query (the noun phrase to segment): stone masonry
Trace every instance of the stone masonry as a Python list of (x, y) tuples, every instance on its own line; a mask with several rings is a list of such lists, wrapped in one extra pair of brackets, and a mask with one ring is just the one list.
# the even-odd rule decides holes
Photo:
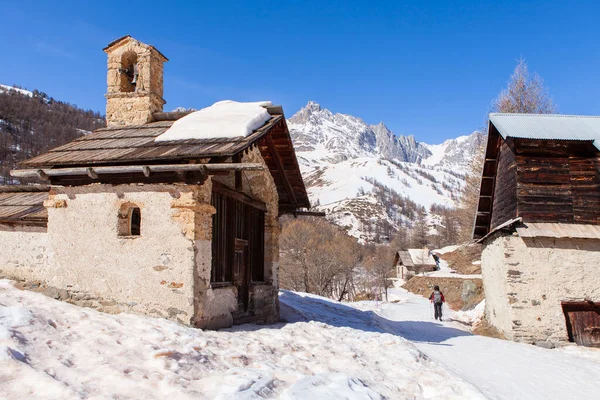
[(510, 340), (531, 343), (568, 341), (565, 317), (562, 310), (561, 302), (590, 300), (596, 302), (600, 300), (600, 240), (595, 239), (547, 238), (522, 238), (515, 233), (511, 234), (496, 233), (486, 240), (482, 258), (482, 272), (486, 301), (486, 318)]
[[(106, 120), (109, 127), (117, 126), (140, 125), (152, 121), (152, 113), (163, 112), (163, 106), (166, 102), (163, 98), (163, 63), (169, 61), (152, 46), (144, 44), (130, 37), (125, 37), (105, 49), (108, 57)], [(138, 83), (132, 87), (127, 80), (125, 70), (136, 64), (139, 72)]]

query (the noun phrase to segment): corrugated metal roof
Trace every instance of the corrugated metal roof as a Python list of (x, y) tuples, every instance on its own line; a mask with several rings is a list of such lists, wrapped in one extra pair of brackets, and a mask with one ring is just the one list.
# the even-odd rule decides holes
[(599, 239), (600, 239), (600, 226), (597, 225), (585, 224), (548, 223), (527, 223), (523, 226), (519, 226), (516, 228), (517, 232), (520, 236), (529, 238), (536, 237), (561, 238)]
[(518, 138), (552, 140), (571, 140), (592, 141), (597, 148), (600, 149), (600, 116), (585, 116), (553, 114), (528, 114), (506, 113), (490, 113), (490, 121), (505, 140), (508, 137)]

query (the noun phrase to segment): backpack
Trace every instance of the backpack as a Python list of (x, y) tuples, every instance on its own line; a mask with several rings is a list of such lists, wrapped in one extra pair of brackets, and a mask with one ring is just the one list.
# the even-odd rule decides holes
[(434, 303), (442, 303), (442, 295), (440, 291), (434, 291), (433, 295), (433, 299)]

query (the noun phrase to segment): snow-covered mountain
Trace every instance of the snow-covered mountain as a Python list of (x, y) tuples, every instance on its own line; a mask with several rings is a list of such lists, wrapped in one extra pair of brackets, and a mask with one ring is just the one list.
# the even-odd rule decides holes
[(329, 219), (347, 229), (349, 233), (364, 240), (370, 240), (379, 235), (387, 235), (414, 220), (421, 205), (429, 210), (433, 204), (448, 207), (458, 206), (459, 193), (476, 150), (483, 142), (484, 136), (479, 132), (449, 140), (436, 146), (416, 141), (413, 136), (397, 136), (382, 122), (376, 125), (370, 125), (358, 117), (344, 114), (334, 114), (312, 101), (287, 120), (311, 201), (319, 209), (327, 212)]
[(27, 96), (32, 97), (34, 96), (33, 92), (23, 89), (16, 87), (5, 85), (0, 84), (0, 93), (3, 93), (11, 91), (15, 91)]

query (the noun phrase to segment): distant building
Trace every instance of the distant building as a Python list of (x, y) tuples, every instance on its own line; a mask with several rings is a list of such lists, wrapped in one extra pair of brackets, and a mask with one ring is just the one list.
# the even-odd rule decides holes
[(474, 234), (484, 245), (482, 257), (482, 271), (486, 302), (486, 318), (509, 339), (523, 342), (570, 341), (589, 346), (600, 346), (600, 117), (526, 114), (490, 114), (489, 132)]
[(420, 273), (435, 271), (437, 267), (436, 259), (428, 249), (407, 249), (396, 253), (394, 260), (394, 264), (396, 271), (397, 278), (406, 280)]
[(126, 36), (111, 43), (105, 50), (108, 56), (107, 127), (22, 163), (27, 169), (12, 172), (17, 177), (37, 176), (51, 181), (49, 187), (3, 187), (0, 191), (0, 275), (18, 280), (65, 300), (111, 312), (131, 311), (167, 318), (202, 328), (219, 328), (250, 321), (271, 322), (279, 319), (278, 280), (280, 214), (300, 212), (310, 206), (282, 108), (272, 105), (260, 110), (267, 122), (245, 136), (221, 138), (216, 130), (214, 136), (197, 139), (154, 141), (189, 113), (163, 112), (163, 67), (166, 57), (153, 47)]

